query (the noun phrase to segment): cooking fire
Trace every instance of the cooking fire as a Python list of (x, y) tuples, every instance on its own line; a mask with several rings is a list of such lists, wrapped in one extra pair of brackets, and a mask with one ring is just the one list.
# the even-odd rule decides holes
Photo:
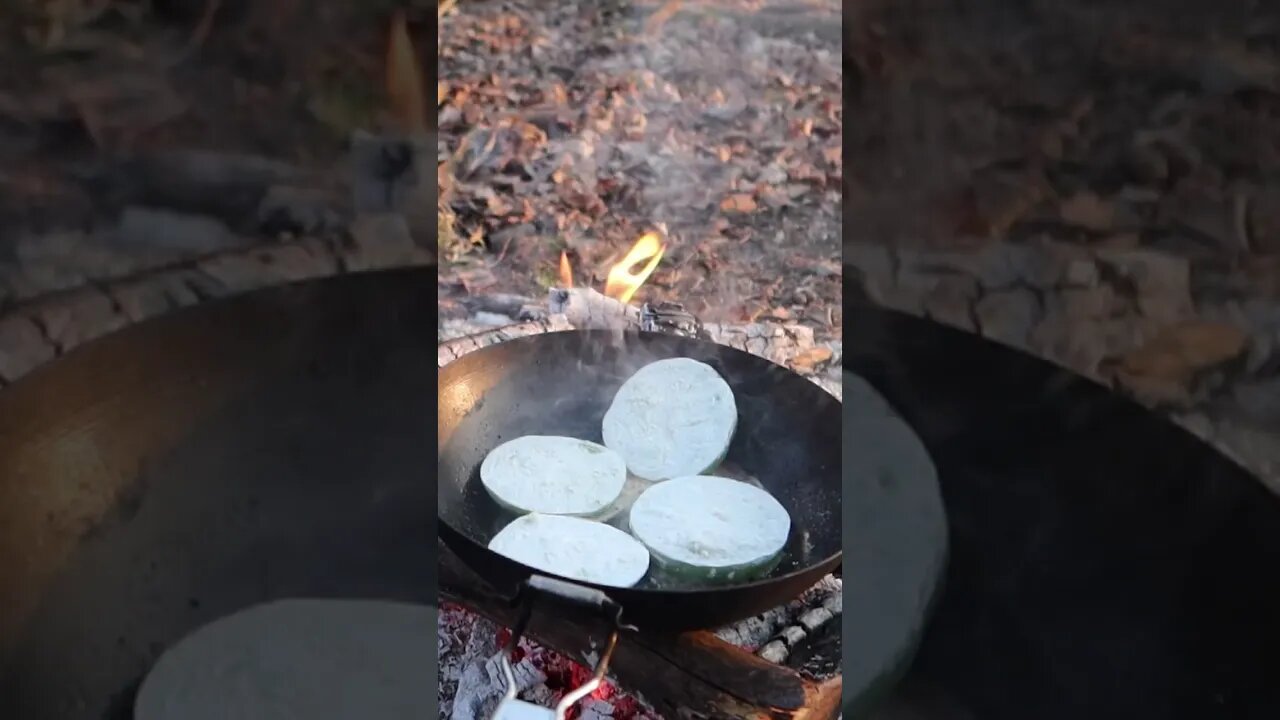
[[(441, 395), (487, 401), (452, 404), (468, 421), (441, 427), (441, 464), (461, 471), (441, 480), (441, 538), (451, 559), (442, 579), (441, 647), (442, 700), (452, 718), (487, 718), (501, 702), (551, 707), (590, 680), (603, 640), (583, 622), (593, 613), (575, 605), (534, 622), (508, 657), (498, 652), (520, 619), (479, 592), (505, 559), (533, 584), (542, 575), (598, 587), (640, 633), (622, 632), (608, 669), (612, 676), (566, 712), (569, 717), (656, 718), (689, 712), (827, 717), (840, 693), (840, 676), (806, 677), (796, 667), (838, 667), (813, 660), (810, 639), (827, 641), (840, 614), (839, 537), (830, 509), (839, 505), (839, 482), (819, 459), (840, 443), (808, 429), (838, 427), (838, 355), (824, 344), (839, 335), (837, 319), (821, 308), (839, 298), (838, 274), (790, 271), (836, 253), (807, 246), (838, 222), (838, 88), (767, 67), (804, 60), (805, 74), (824, 50), (756, 34), (749, 21), (700, 22), (701, 3), (640, 3), (643, 35), (608, 59), (582, 57), (584, 30), (603, 19), (600, 4), (513, 5), (459, 4), (441, 18), (439, 116), (442, 192), (455, 236), (442, 240), (441, 315), (458, 306), (471, 314), (441, 320)], [(784, 471), (773, 454), (736, 449), (745, 435), (768, 436), (807, 450)], [(806, 400), (800, 415), (740, 410), (748, 386), (755, 404), (773, 393)], [(710, 62), (666, 64), (671, 53), (707, 47), (706, 31), (724, 33), (711, 47), (735, 48)], [(480, 381), (467, 367), (512, 352), (506, 376)], [(464, 440), (469, 427), (487, 424), (502, 442)], [(759, 590), (736, 609), (729, 590), (752, 581)], [(597, 330), (617, 330), (611, 353), (600, 353), (600, 337)], [(659, 653), (649, 644), (669, 637), (682, 650)], [(726, 669), (712, 679), (694, 670), (707, 662)], [(502, 701), (508, 671), (521, 694)], [(523, 367), (525, 353), (559, 376)], [(538, 590), (582, 600), (579, 590)], [(783, 307), (794, 298), (810, 307), (797, 313)], [(485, 492), (461, 490), (461, 481), (478, 482)], [(495, 400), (521, 397), (519, 411)], [(534, 409), (564, 399), (553, 414)], [(505, 390), (478, 390), (495, 379)], [(776, 325), (755, 322), (767, 313)]]

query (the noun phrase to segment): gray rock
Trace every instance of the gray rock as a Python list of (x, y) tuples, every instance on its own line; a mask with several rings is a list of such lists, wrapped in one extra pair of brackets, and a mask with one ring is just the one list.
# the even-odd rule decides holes
[[(1016, 245), (1008, 243), (991, 243), (976, 251), (962, 252), (945, 252), (899, 251), (902, 271), (923, 274), (965, 274), (973, 277), (987, 290), (1005, 289), (1021, 285), (1042, 288), (1055, 287), (1065, 282), (1070, 264), (1086, 258), (1082, 252), (1063, 244), (1054, 242), (1041, 242), (1028, 245)], [(1079, 266), (1072, 271), (1078, 275), (1087, 271)], [(1089, 276), (1083, 275), (1077, 281), (1087, 281)]]
[(923, 308), (928, 317), (965, 330), (976, 331), (972, 311), (973, 302), (977, 298), (979, 290), (977, 282), (973, 277), (957, 275), (945, 275), (937, 278), (923, 300)]
[(1141, 337), (1137, 324), (1131, 319), (1093, 319), (1069, 316), (1059, 311), (1049, 311), (1031, 332), (1029, 339), (1030, 348), (1041, 355), (1085, 376), (1096, 379), (1103, 378), (1100, 366), (1104, 359), (1114, 356), (1128, 349)]
[(1169, 289), (1180, 290), (1188, 287), (1190, 280), (1190, 262), (1185, 258), (1156, 250), (1139, 248), (1117, 249), (1104, 248), (1097, 252), (1098, 260), (1123, 277), (1133, 282), (1139, 290)]
[(351, 243), (342, 253), (347, 269), (354, 271), (430, 265), (435, 261), (430, 252), (416, 243), (411, 234), (409, 224), (403, 216), (393, 213), (370, 213), (358, 215), (350, 226)]
[(39, 302), (30, 310), (42, 325), (48, 338), (59, 349), (65, 351), (127, 325), (127, 318), (118, 311), (110, 298), (96, 289), (87, 288), (68, 294), (46, 299)]
[(1009, 289), (989, 293), (977, 302), (975, 311), (982, 334), (986, 337), (1020, 347), (1025, 346), (1041, 312), (1038, 299), (1031, 291), (1024, 288)]
[(1267, 428), (1280, 436), (1280, 376), (1258, 380), (1238, 382), (1231, 389), (1229, 400), (1225, 404), (1228, 412)]
[(28, 317), (18, 314), (11, 314), (0, 319), (0, 379), (11, 382), (17, 379), (36, 367), (53, 359), (56, 354), (56, 349), (46, 338), (37, 325)]
[(1092, 258), (1080, 258), (1067, 261), (1062, 279), (1062, 286), (1072, 288), (1091, 288), (1096, 286), (1100, 280), (1097, 264)]
[(1252, 472), (1274, 493), (1280, 494), (1280, 435), (1272, 429), (1264, 429), (1249, 423), (1221, 420), (1216, 423), (1213, 445)]
[(888, 291), (895, 285), (894, 262), (888, 247), (880, 244), (854, 242), (845, 244), (843, 248), (843, 262), (858, 273), (863, 289), (873, 301), (885, 304)]
[(1054, 294), (1051, 304), (1057, 306), (1064, 314), (1074, 318), (1092, 320), (1099, 320), (1110, 317), (1117, 309), (1117, 302), (1115, 291), (1109, 286), (1101, 286), (1086, 288), (1066, 288)]
[(1098, 254), (1099, 262), (1133, 286), (1139, 310), (1143, 315), (1158, 322), (1173, 323), (1194, 313), (1194, 306), (1191, 289), (1191, 267), (1188, 259), (1154, 250), (1138, 248), (1121, 250), (1109, 249), (1100, 250)]
[(147, 258), (126, 252), (115, 246), (111, 237), (102, 233), (90, 233), (78, 231), (58, 231), (45, 234), (31, 234), (20, 237), (14, 247), (15, 265), (5, 269), (4, 273), (16, 299), (27, 299), (53, 292), (77, 288), (91, 281), (114, 277), (134, 272), (146, 266)]
[(118, 227), (117, 242), (125, 248), (172, 259), (193, 259), (198, 256), (246, 246), (253, 243), (250, 239), (236, 236), (223, 222), (212, 217), (144, 207), (132, 206), (123, 210)]
[(138, 280), (117, 284), (109, 287), (107, 291), (130, 321), (137, 322), (164, 314), (175, 309), (198, 303), (200, 299), (184, 281), (183, 271), (163, 273)]
[(249, 254), (231, 254), (203, 260), (198, 266), (203, 273), (217, 281), (225, 289), (232, 292), (239, 292), (312, 278), (331, 275), (337, 273), (337, 261), (321, 241), (303, 241), (264, 249), (260, 252)]

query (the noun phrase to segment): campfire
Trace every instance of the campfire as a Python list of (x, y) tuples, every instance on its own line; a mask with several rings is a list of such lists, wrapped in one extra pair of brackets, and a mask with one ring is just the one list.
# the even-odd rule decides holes
[[(666, 249), (658, 233), (648, 232), (641, 236), (619, 262), (615, 263), (608, 271), (604, 292), (604, 296), (616, 299), (623, 304), (628, 303), (638, 290), (654, 271), (661, 260)], [(574, 287), (574, 276), (567, 252), (561, 251), (558, 276), (561, 288), (570, 289)], [(646, 264), (638, 271), (633, 271), (634, 267), (642, 262)]]
[[(841, 580), (830, 576), (795, 601), (743, 622), (711, 632), (693, 633), (674, 640), (625, 638), (623, 652), (650, 652), (650, 642), (674, 642), (686, 650), (663, 652), (641, 666), (687, 653), (694, 668), (714, 657), (725, 672), (747, 677), (756, 672), (774, 676), (746, 700), (699, 683), (718, 682), (713, 678), (689, 676), (693, 689), (666, 686), (667, 680), (654, 681), (662, 688), (640, 696), (609, 678), (570, 710), (569, 718), (659, 720), (663, 715), (645, 700), (658, 701), (666, 710), (704, 703), (715, 706), (730, 702), (767, 707), (781, 704), (771, 683), (799, 683), (805, 704), (783, 712), (783, 716), (832, 713), (839, 696), (839, 617), (841, 609)], [(655, 231), (642, 234), (625, 254), (606, 270), (603, 292), (582, 285), (576, 278), (568, 252), (561, 252), (557, 270), (559, 286), (550, 289), (547, 303), (537, 319), (489, 330), (477, 329), (440, 345), (441, 366), (478, 347), (523, 335), (566, 329), (667, 329), (654, 324), (654, 317), (670, 318), (677, 312), (669, 303), (636, 306), (630, 303), (661, 262), (665, 249), (662, 236)], [(495, 653), (510, 640), (511, 608), (493, 604), (478, 588), (479, 581), (442, 546), (442, 598), (439, 632), (441, 705), (449, 718), (487, 718), (507, 687)], [(514, 679), (521, 699), (550, 708), (591, 678), (597, 651), (581, 644), (590, 627), (557, 621), (525, 635), (511, 657)], [(766, 355), (771, 348), (788, 366), (814, 352), (811, 334), (801, 348), (790, 343), (793, 329), (708, 326), (705, 331), (714, 340)], [(691, 673), (681, 662), (673, 672)], [(799, 674), (789, 666), (804, 668), (808, 675)]]
[[(471, 256), (441, 254), (458, 262), (462, 298), (440, 291), (439, 365), (444, 366), (479, 348), (521, 337), (566, 330), (644, 331), (693, 336), (760, 356), (793, 370), (840, 397), (839, 343), (782, 313), (771, 322), (755, 322), (757, 314), (741, 313), (746, 322), (703, 322), (668, 297), (701, 305), (678, 278), (687, 261), (688, 218), (667, 227), (652, 221), (675, 219), (660, 210), (620, 231), (609, 217), (596, 216), (587, 233), (608, 234), (621, 245), (569, 237), (577, 221), (596, 212), (614, 215), (601, 199), (577, 186), (587, 161), (580, 155), (550, 169), (546, 184), (574, 209), (552, 222), (563, 234), (516, 283), (491, 280), (529, 243), (520, 232), (531, 223), (530, 207), (515, 189), (528, 180), (489, 182), (490, 163), (506, 164), (524, 148), (546, 142), (562, 115), (528, 121), (539, 109), (506, 113), (501, 120), (467, 133), (449, 150), (443, 137), (468, 118), (451, 113), (462, 97), (491, 99), (489, 87), (463, 89), (442, 79), (439, 89), (442, 193), (486, 199), (472, 208), (458, 202), (458, 213), (474, 212), (464, 233), (491, 247), (498, 259), (488, 264)], [(676, 635), (642, 633), (623, 637), (606, 681), (569, 710), (569, 716), (593, 720), (646, 720), (700, 713), (706, 716), (835, 718), (841, 690), (838, 642), (842, 587), (839, 577), (828, 576), (803, 594), (754, 618), (726, 627)], [(508, 641), (517, 617), (513, 609), (495, 600), (486, 584), (441, 543), (440, 685), (442, 718), (489, 718), (507, 685), (495, 654)], [(520, 699), (550, 708), (589, 679), (603, 645), (599, 627), (571, 616), (542, 617), (537, 613), (510, 660)], [(524, 22), (514, 14), (502, 17), (499, 33), (479, 36), (484, 43), (503, 44), (519, 38)], [(756, 209), (751, 194), (740, 192), (710, 204), (736, 218)], [(644, 134), (643, 116), (627, 127)], [(716, 150), (721, 163), (737, 151)], [(544, 102), (564, 90), (551, 88)], [(525, 164), (521, 176), (538, 173)], [(619, 196), (617, 211), (628, 201)], [(403, 81), (407, 73), (390, 74)]]

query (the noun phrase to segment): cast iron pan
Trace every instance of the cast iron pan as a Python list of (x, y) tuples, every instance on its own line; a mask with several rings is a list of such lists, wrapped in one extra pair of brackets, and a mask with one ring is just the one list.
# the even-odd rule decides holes
[(434, 267), (345, 277), (251, 294), (148, 322), (88, 344), (0, 392), (0, 718), (7, 720), (129, 719), (133, 689), (162, 651), (190, 631), (229, 613), (272, 599), (291, 597), (379, 598), (435, 605), (433, 446), (429, 446), (433, 414), (436, 308)]
[(571, 331), (527, 337), (483, 348), (445, 366), (439, 374), (439, 516), (441, 537), (457, 555), (501, 591), (514, 593), (533, 570), (488, 550), (487, 543), (513, 516), (500, 509), (484, 491), (477, 474), (483, 458), (502, 442), (528, 434), (563, 435), (601, 442), (601, 419), (619, 386), (648, 362), (674, 357), (689, 357), (712, 365), (734, 390), (740, 421), (726, 461), (758, 479), (786, 508), (792, 517), (792, 533), (779, 565), (764, 579), (719, 587), (652, 587), (645, 582), (628, 589), (596, 587), (621, 606), (625, 621), (645, 629), (707, 628), (727, 624), (790, 601), (841, 563), (840, 402), (807, 379), (757, 356), (708, 342), (654, 333), (618, 334), (606, 331)]
[(1081, 720), (1239, 720), (1280, 716), (1280, 500), (1250, 474), (1184, 430), (1135, 404), (1060, 368), (980, 337), (894, 312), (859, 305), (845, 311), (844, 368), (867, 379), (917, 431), (937, 466), (950, 529), (950, 558), (941, 599), (904, 687), (875, 720)]

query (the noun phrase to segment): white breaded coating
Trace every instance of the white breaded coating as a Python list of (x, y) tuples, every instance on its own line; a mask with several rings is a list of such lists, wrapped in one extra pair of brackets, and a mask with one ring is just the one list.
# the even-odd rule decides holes
[(630, 535), (610, 525), (580, 518), (532, 513), (516, 519), (496, 534), (489, 544), (491, 550), (511, 559), (538, 570), (585, 582), (614, 587), (629, 587), (639, 582), (648, 570), (650, 558), (648, 550)]
[(602, 427), (604, 444), (620, 454), (633, 474), (652, 481), (699, 474), (713, 469), (725, 457), (737, 425), (737, 409), (732, 390), (722, 377), (709, 365), (687, 358), (673, 358), (647, 364), (622, 384), (604, 417)]
[(502, 444), (487, 455), (481, 464), (480, 473), (481, 482), (492, 497), (503, 506), (518, 513), (536, 512), (550, 514), (584, 516), (597, 514), (606, 509), (618, 498), (626, 481), (626, 465), (621, 455), (606, 447), (592, 442), (568, 437), (531, 435), (518, 438)]
[(791, 521), (787, 510), (765, 490), (733, 479), (711, 476), (693, 476), (672, 479), (649, 488), (632, 505), (629, 520), (631, 532), (655, 555), (661, 559), (700, 568), (729, 568), (767, 563), (779, 554), (787, 543)]

